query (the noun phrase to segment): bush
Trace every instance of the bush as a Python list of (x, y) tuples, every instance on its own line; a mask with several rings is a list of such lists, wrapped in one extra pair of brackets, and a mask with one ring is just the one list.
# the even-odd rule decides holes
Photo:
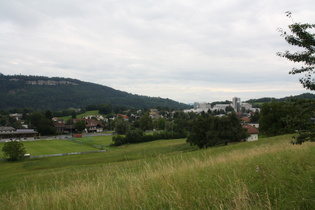
[(138, 129), (134, 130), (129, 130), (126, 135), (125, 137), (120, 135), (115, 136), (112, 138), (114, 142), (113, 145), (115, 146), (119, 146), (125, 144), (132, 143), (136, 143), (147, 142), (162, 139), (172, 139), (185, 138), (187, 135), (184, 133), (180, 133), (164, 131), (153, 133), (153, 135), (145, 135), (141, 129)]
[(242, 126), (239, 118), (234, 114), (229, 114), (228, 116), (220, 117), (222, 118), (217, 117), (207, 116), (201, 116), (197, 119), (192, 122), (192, 130), (187, 140), (191, 145), (196, 145), (200, 148), (207, 148), (212, 146), (221, 145), (225, 145), (230, 142), (237, 142), (247, 138), (248, 134)]
[(2, 149), (4, 157), (10, 161), (16, 161), (22, 159), (26, 153), (26, 151), (24, 147), (23, 143), (16, 141), (10, 141), (5, 143)]
[(112, 137), (112, 141), (115, 142), (111, 145), (115, 146), (119, 146), (127, 143), (125, 139), (127, 139), (123, 136), (121, 135), (117, 135)]
[(127, 131), (126, 136), (127, 137), (125, 137), (128, 143), (136, 143), (140, 141), (141, 141), (141, 140), (144, 135), (143, 131), (140, 129), (134, 129), (136, 130), (131, 130)]

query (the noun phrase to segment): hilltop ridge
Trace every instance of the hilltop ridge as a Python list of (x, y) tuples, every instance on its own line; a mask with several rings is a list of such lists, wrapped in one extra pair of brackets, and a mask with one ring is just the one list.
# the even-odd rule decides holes
[(0, 110), (16, 108), (29, 108), (45, 110), (57, 110), (66, 109), (70, 107), (79, 108), (93, 104), (101, 104), (108, 103), (114, 106), (121, 106), (139, 108), (166, 107), (177, 109), (184, 109), (189, 107), (189, 105), (166, 98), (143, 96), (133, 94), (111, 88), (106, 86), (88, 82), (84, 82), (79, 80), (69, 78), (36, 76), (14, 75), (6, 75), (0, 74)]

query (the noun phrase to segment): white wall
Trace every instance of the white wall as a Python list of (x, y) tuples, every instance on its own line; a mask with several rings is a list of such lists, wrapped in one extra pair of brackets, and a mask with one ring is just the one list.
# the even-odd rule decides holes
[(250, 136), (245, 140), (248, 141), (254, 141), (258, 140), (258, 134), (250, 134)]

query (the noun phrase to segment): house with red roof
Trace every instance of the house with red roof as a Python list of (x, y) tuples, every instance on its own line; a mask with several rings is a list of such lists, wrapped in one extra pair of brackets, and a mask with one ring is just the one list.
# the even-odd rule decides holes
[(90, 119), (73, 119), (73, 122), (74, 124), (79, 121), (85, 121), (86, 125), (85, 133), (86, 132), (90, 133), (103, 132), (103, 124), (100, 122), (96, 120)]
[(130, 118), (126, 115), (122, 114), (118, 114), (118, 116), (123, 117), (121, 118), (125, 121), (128, 121), (129, 119)]
[(245, 123), (249, 123), (251, 119), (250, 117), (242, 117), (241, 120)]
[(259, 130), (253, 126), (248, 124), (241, 125), (244, 126), (242, 127), (246, 129), (248, 134), (251, 135), (245, 140), (248, 141), (254, 141), (258, 140), (258, 138)]
[(65, 132), (65, 125), (66, 127), (65, 123), (62, 123), (56, 122), (55, 121), (54, 126), (56, 130), (56, 133), (61, 134)]
[(85, 120), (86, 122), (86, 128), (87, 132), (91, 132), (94, 133), (99, 132), (103, 132), (103, 124), (101, 122), (91, 119), (87, 119)]

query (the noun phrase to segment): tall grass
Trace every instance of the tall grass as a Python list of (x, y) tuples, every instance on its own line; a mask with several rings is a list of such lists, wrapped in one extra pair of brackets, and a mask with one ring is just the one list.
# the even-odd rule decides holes
[[(315, 187), (314, 183), (315, 175), (315, 144), (307, 143), (300, 146), (290, 144), (287, 137), (269, 139), (264, 142), (253, 142), (182, 153), (171, 153), (119, 162), (112, 162), (92, 166), (68, 168), (55, 170), (51, 170), (49, 174), (50, 179), (45, 182), (34, 183), (31, 187), (27, 182), (21, 182), (13, 192), (4, 193), (1, 197), (0, 209), (315, 209)], [(34, 178), (48, 177), (47, 173), (39, 173)]]

